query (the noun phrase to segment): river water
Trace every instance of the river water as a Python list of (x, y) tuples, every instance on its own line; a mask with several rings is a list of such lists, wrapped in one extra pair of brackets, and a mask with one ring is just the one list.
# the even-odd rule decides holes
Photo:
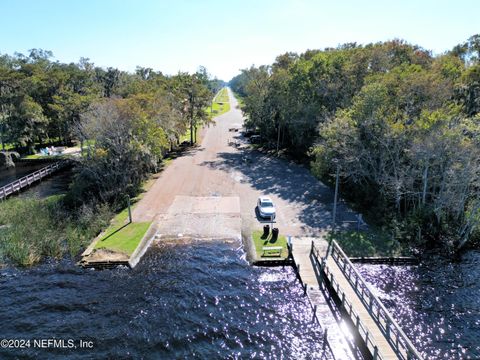
[[(50, 176), (45, 178), (40, 181), (33, 184), (30, 188), (22, 190), (22, 192), (18, 195), (23, 198), (32, 198), (30, 197), (45, 198), (54, 195), (64, 194), (68, 191), (69, 185), (72, 179), (72, 168), (68, 167), (56, 172)], [(0, 187), (1, 187), (49, 165), (46, 163), (33, 163), (17, 163), (16, 167), (7, 169), (0, 170)]]
[(19, 197), (24, 198), (29, 198), (34, 197), (42, 199), (53, 195), (57, 195), (64, 194), (68, 191), (72, 178), (73, 172), (71, 168), (65, 168), (61, 169), (50, 176), (45, 178), (31, 186), (30, 188), (25, 190), (19, 194)]
[(408, 266), (358, 265), (359, 271), (373, 287), (377, 294), (407, 335), (427, 359), (480, 359), (480, 251), (469, 251), (454, 261), (432, 254), (420, 266)]
[(93, 341), (93, 349), (46, 349), (0, 350), (0, 359), (16, 358), (129, 359), (168, 359), (191, 358), (206, 359), (245, 358), (294, 359), (318, 359), (322, 357), (321, 329), (312, 319), (313, 313), (291, 268), (260, 268), (250, 266), (244, 259), (244, 253), (238, 245), (220, 242), (198, 243), (182, 245), (162, 244), (151, 249), (134, 270), (122, 269), (102, 271), (84, 270), (65, 260), (59, 263), (45, 264), (28, 270), (0, 269), (0, 312), (1, 334), (4, 338), (19, 339), (46, 339), (51, 338)]
[[(188, 244), (162, 243), (151, 248), (136, 268), (99, 271), (81, 269), (69, 260), (48, 263), (26, 270), (8, 268), (0, 269), (0, 337), (10, 339), (49, 339), (74, 340), (76, 347), (79, 340), (93, 341), (93, 349), (0, 349), (0, 359), (102, 358), (109, 359), (246, 358), (322, 359), (322, 329), (312, 320), (313, 313), (291, 267), (268, 268), (252, 267), (245, 261), (243, 252), (237, 243), (211, 242), (196, 242)], [(412, 341), (426, 359), (480, 359), (480, 286), (479, 275), (480, 251), (470, 251), (455, 262), (433, 255), (419, 266), (357, 265), (360, 271)]]
[[(268, 358), (313, 359), (322, 357), (321, 330), (312, 320), (313, 315), (291, 268), (252, 268), (243, 258), (243, 252), (230, 244), (216, 242), (181, 245), (164, 244), (151, 249), (134, 270), (91, 271), (78, 268), (72, 261), (52, 262), (28, 270), (0, 269), (0, 338), (21, 339), (56, 339), (92, 340), (94, 349), (46, 349), (0, 350), (0, 358), (109, 358), (113, 359), (162, 358)], [(358, 265), (359, 270), (421, 353), (428, 359), (480, 359), (480, 251), (469, 251), (454, 261), (433, 254), (419, 266)], [(65, 169), (46, 179), (22, 193), (21, 197), (45, 197), (66, 192), (72, 176), (71, 169)], [(0, 186), (45, 166), (40, 164), (0, 172)]]
[(35, 171), (39, 170), (44, 167), (48, 165), (47, 163), (17, 163), (15, 167), (0, 170), (0, 187), (2, 187)]

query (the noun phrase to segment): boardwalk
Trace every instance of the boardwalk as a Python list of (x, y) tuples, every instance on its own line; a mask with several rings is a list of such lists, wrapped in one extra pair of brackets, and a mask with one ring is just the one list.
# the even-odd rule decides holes
[(324, 258), (327, 252), (325, 242), (317, 241), (313, 242), (293, 243), (293, 256), (298, 268), (301, 279), (308, 287), (319, 289), (324, 278), (330, 289), (338, 298), (341, 310), (351, 321), (372, 359), (422, 359), (401, 329), (381, 303), (373, 294), (336, 242), (331, 243), (330, 256)]
[(328, 331), (326, 340), (330, 346), (332, 355), (336, 359), (353, 359), (354, 357), (348, 344), (331, 309), (329, 302), (325, 296), (325, 292), (319, 285), (319, 280), (320, 274), (319, 270), (314, 268), (311, 258), (312, 240), (317, 248), (321, 249), (325, 254), (327, 250), (327, 242), (320, 238), (296, 237), (290, 239), (290, 244), (294, 258), (295, 264), (307, 295), (322, 328)]
[[(361, 302), (338, 266), (331, 256), (327, 261), (325, 273), (329, 276), (333, 276), (335, 282), (336, 280), (340, 290), (335, 292), (342, 297), (343, 303), (350, 302), (347, 306), (351, 305), (351, 314), (356, 314), (357, 316), (353, 315), (355, 322), (358, 317), (366, 330), (365, 332), (370, 334), (369, 339), (371, 342), (369, 347), (370, 353), (380, 352), (382, 359), (396, 359), (398, 358), (395, 352), (386, 339), (381, 331), (377, 326), (374, 320), (370, 316), (368, 311)], [(343, 300), (343, 294), (345, 294), (345, 300)]]
[(45, 167), (4, 186), (0, 188), (0, 201), (15, 193), (17, 193), (24, 189), (28, 187), (32, 184), (46, 177), (60, 169), (64, 164), (64, 162), (56, 162)]

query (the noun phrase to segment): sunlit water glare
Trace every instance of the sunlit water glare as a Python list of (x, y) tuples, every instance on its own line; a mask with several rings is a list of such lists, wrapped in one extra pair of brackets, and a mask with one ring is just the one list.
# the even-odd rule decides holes
[(40, 339), (45, 338), (94, 340), (94, 348), (90, 350), (70, 349), (44, 349), (0, 350), (0, 358), (57, 358), (154, 359), (196, 358), (201, 359), (232, 358), (315, 359), (322, 357), (321, 329), (312, 319), (313, 313), (291, 268), (264, 268), (252, 267), (245, 261), (243, 252), (235, 245), (217, 242), (205, 243), (198, 242), (184, 245), (163, 244), (151, 249), (135, 270), (121, 269), (103, 271), (83, 270), (69, 261), (55, 262), (27, 270), (0, 269), (0, 309), (1, 333), (4, 338), (25, 339)]
[(373, 287), (377, 294), (412, 341), (419, 351), (428, 359), (480, 359), (480, 251), (469, 251), (460, 258), (453, 262), (442, 257), (433, 255), (419, 266), (410, 266), (358, 265), (358, 269), (361, 273)]

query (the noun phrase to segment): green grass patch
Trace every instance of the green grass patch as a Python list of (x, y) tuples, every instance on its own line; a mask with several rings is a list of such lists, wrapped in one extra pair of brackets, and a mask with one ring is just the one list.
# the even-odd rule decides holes
[(227, 88), (222, 88), (216, 95), (213, 100), (212, 102), (212, 106), (206, 109), (207, 112), (210, 116), (210, 118), (216, 117), (229, 111), (230, 109), (229, 97)]
[(33, 155), (28, 155), (21, 158), (24, 159), (32, 160), (41, 159), (48, 159), (57, 161), (58, 160), (62, 160), (70, 158), (70, 156), (68, 155), (47, 155), (35, 154), (31, 154)]
[(211, 118), (221, 115), (229, 111), (230, 109), (230, 103), (226, 102), (225, 103), (221, 103), (213, 102), (212, 107), (207, 108), (207, 110), (206, 110), (210, 117)]
[[(180, 136), (180, 143), (186, 141), (190, 142), (190, 129), (188, 129), (186, 133), (182, 136)], [(195, 137), (198, 141), (199, 130), (201, 129), (197, 128), (196, 131), (194, 138), (195, 141)]]
[[(2, 146), (4, 147), (0, 150), (10, 151), (8, 150), (13, 150), (15, 149), (15, 145), (10, 143), (6, 143)], [(1, 147), (1, 143), (0, 145)]]
[(27, 159), (38, 159), (45, 158), (46, 156), (39, 154), (31, 154), (33, 155), (28, 155), (22, 158)]
[(272, 240), (271, 234), (266, 238), (262, 238), (263, 232), (258, 230), (252, 233), (252, 238), (255, 246), (256, 254), (258, 259), (273, 258), (273, 256), (262, 257), (263, 253), (263, 247), (281, 247), (283, 248), (280, 258), (287, 258), (288, 254), (287, 241), (285, 235), (279, 235), (276, 241)]
[[(83, 142), (83, 145), (85, 148), (95, 145), (96, 141), (95, 139), (88, 139)], [(80, 142), (78, 142), (78, 146), (80, 146)]]
[(408, 250), (403, 248), (401, 244), (395, 239), (392, 236), (382, 232), (373, 230), (369, 231), (355, 231), (341, 231), (334, 234), (330, 232), (327, 236), (327, 240), (335, 239), (347, 255), (347, 256), (351, 257), (398, 256), (404, 256), (409, 255)]
[(137, 247), (151, 224), (151, 222), (144, 222), (138, 223), (132, 222), (134, 223), (129, 223), (117, 228), (113, 227), (107, 229), (107, 233), (97, 242), (95, 249), (107, 249), (131, 255)]
[(113, 218), (109, 227), (104, 232), (104, 233), (95, 245), (95, 249), (107, 249), (125, 253), (130, 256), (136, 248), (147, 231), (152, 222), (137, 222), (128, 223), (128, 209), (124, 209)]
[(214, 99), (214, 102), (220, 102), (224, 103), (225, 102), (229, 102), (229, 100), (228, 91), (226, 87), (224, 87), (217, 93)]

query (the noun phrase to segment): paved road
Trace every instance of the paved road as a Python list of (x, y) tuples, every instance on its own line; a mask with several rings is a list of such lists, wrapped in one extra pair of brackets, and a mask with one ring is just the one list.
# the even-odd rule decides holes
[[(277, 206), (277, 226), (283, 234), (296, 237), (295, 241), (310, 245), (312, 236), (320, 236), (331, 224), (331, 213), (333, 206), (333, 192), (311, 175), (306, 168), (284, 160), (270, 157), (251, 149), (239, 133), (228, 131), (231, 126), (244, 123), (242, 113), (237, 107), (237, 102), (229, 91), (231, 110), (215, 119), (216, 125), (204, 130), (202, 144), (174, 160), (161, 174), (153, 186), (137, 205), (133, 212), (134, 221), (152, 220), (156, 222), (157, 232), (163, 236), (177, 238), (179, 234), (186, 237), (205, 238), (240, 238), (242, 230), (248, 236), (254, 228), (260, 229), (263, 225), (257, 219), (255, 209), (257, 198), (261, 195), (270, 195)], [(323, 326), (328, 327), (334, 339), (332, 345), (336, 354), (343, 354), (339, 358), (348, 358), (348, 346), (344, 341), (323, 293), (316, 297), (323, 299), (321, 303), (317, 301), (317, 315), (321, 320)], [(339, 219), (354, 218), (354, 214), (341, 203), (338, 208)], [(238, 141), (239, 147), (228, 145), (232, 141)], [(242, 161), (246, 156), (250, 159), (249, 164)]]
[[(277, 206), (277, 226), (282, 234), (296, 236), (318, 236), (330, 226), (333, 195), (331, 190), (312, 176), (306, 168), (284, 160), (267, 156), (257, 151), (251, 150), (239, 132), (230, 132), (229, 128), (236, 124), (243, 124), (243, 117), (230, 90), (231, 111), (215, 118), (215, 124), (204, 130), (201, 145), (186, 152), (186, 154), (174, 160), (163, 172), (154, 185), (135, 208), (133, 215), (135, 221), (152, 220), (156, 221), (160, 233), (166, 235), (175, 235), (179, 234), (206, 237), (218, 237), (239, 236), (241, 229), (247, 232), (253, 228), (262, 228), (256, 217), (255, 206), (258, 195), (270, 195)], [(345, 206), (339, 205), (339, 213), (352, 219), (354, 215)], [(238, 141), (239, 147), (228, 145), (229, 141)], [(243, 161), (246, 155), (251, 160), (248, 164)]]

